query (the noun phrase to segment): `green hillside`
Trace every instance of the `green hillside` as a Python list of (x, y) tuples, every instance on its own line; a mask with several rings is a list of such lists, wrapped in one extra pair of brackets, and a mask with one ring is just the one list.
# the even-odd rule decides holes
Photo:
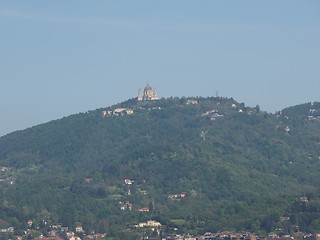
[[(18, 233), (25, 229), (29, 218), (40, 228), (46, 228), (51, 224), (61, 224), (72, 229), (80, 222), (86, 232), (105, 232), (110, 236), (125, 234), (136, 236), (134, 225), (152, 218), (167, 226), (167, 231), (174, 227), (180, 231), (193, 233), (226, 230), (268, 232), (280, 229), (284, 232), (296, 231), (291, 227), (299, 225), (300, 231), (311, 232), (320, 231), (320, 194), (318, 190), (320, 183), (320, 103), (309, 103), (287, 108), (275, 115), (261, 111), (259, 107), (251, 108), (232, 99), (212, 98), (172, 98), (140, 102), (132, 99), (114, 106), (78, 114), (10, 134), (0, 138), (0, 222), (14, 226)], [(132, 202), (132, 211), (125, 205), (126, 200)], [(125, 179), (135, 180), (132, 184), (125, 183)], [(149, 208), (149, 212), (142, 212), (137, 209)]]

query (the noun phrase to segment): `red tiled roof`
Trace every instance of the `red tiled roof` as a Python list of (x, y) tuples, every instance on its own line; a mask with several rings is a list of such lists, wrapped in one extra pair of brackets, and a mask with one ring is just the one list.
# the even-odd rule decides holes
[(43, 238), (35, 238), (32, 240), (64, 240), (62, 238), (58, 237), (47, 237)]

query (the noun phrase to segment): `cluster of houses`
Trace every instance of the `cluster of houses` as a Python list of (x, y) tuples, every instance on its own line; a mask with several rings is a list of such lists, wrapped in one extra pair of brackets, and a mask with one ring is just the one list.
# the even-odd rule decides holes
[[(107, 110), (102, 111), (102, 116), (105, 117), (121, 116), (130, 115), (134, 113), (134, 111), (133, 109), (125, 108), (117, 108), (112, 111), (105, 111)], [(140, 107), (140, 109), (145, 110), (154, 110), (159, 109), (160, 111), (161, 107), (154, 107), (145, 109), (145, 108)]]
[(134, 182), (134, 180), (126, 179), (124, 180), (126, 185), (132, 185)]
[[(132, 209), (132, 203), (129, 201), (127, 201), (124, 203), (120, 201), (119, 204), (121, 205), (120, 209), (123, 210), (127, 210), (131, 211)], [(145, 207), (146, 208), (141, 208), (137, 210), (140, 212), (149, 212), (150, 210), (149, 208)]]
[[(108, 111), (102, 111), (102, 116), (105, 117), (120, 116), (129, 115), (134, 113), (134, 111), (133, 109), (125, 108), (116, 108), (116, 109)], [(206, 112), (201, 115), (203, 116), (207, 116), (208, 114), (211, 118), (211, 120), (215, 120), (215, 118), (224, 116), (218, 113), (218, 110), (213, 109), (213, 110), (206, 111)], [(188, 105), (195, 105), (199, 104), (199, 101), (197, 100), (188, 99), (185, 104)], [(144, 110), (150, 110), (161, 109), (161, 107), (155, 107), (147, 108), (139, 107), (139, 109)], [(238, 107), (237, 105), (233, 103), (231, 106), (231, 107), (236, 109)], [(253, 111), (254, 110), (248, 110), (247, 114), (251, 115)], [(241, 108), (237, 111), (240, 113), (244, 112), (243, 111)], [(313, 119), (318, 119), (311, 116), (309, 116), (310, 120)], [(218, 105), (221, 103), (217, 103)], [(280, 111), (280, 115), (282, 114)], [(320, 115), (318, 118), (320, 119)]]
[(221, 115), (217, 112), (219, 111), (214, 109), (212, 110), (207, 111), (201, 115), (204, 116), (210, 116), (210, 119), (213, 120), (214, 120), (218, 117), (223, 117), (223, 115)]
[(131, 211), (132, 209), (132, 203), (130, 201), (126, 201), (124, 204), (121, 202), (119, 202), (121, 205), (120, 209), (123, 210), (127, 210)]
[(148, 220), (147, 222), (143, 222), (138, 224), (139, 225), (135, 225), (136, 228), (151, 227), (161, 227), (161, 223), (153, 220)]
[(150, 209), (146, 207), (144, 208), (138, 209), (139, 212), (149, 212), (150, 210)]
[(105, 238), (106, 234), (104, 233), (96, 233), (98, 234), (90, 235), (86, 235), (86, 238), (90, 240), (93, 239), (101, 239)]
[(136, 225), (134, 226), (137, 228), (147, 228), (151, 230), (152, 232), (156, 233), (157, 236), (160, 236), (161, 232), (161, 227), (162, 227), (161, 223), (153, 220), (148, 220), (147, 222), (143, 222)]
[[(63, 238), (59, 237), (42, 237), (38, 238), (34, 238), (33, 240), (64, 240)], [(78, 237), (71, 237), (73, 238), (69, 240), (82, 240)], [(20, 240), (18, 237), (17, 240)]]
[[(96, 234), (94, 235), (88, 235), (87, 234), (86, 239), (90, 240), (95, 239), (101, 239), (105, 238), (106, 234)], [(38, 238), (34, 238), (33, 240), (65, 240), (65, 238), (63, 237), (42, 237)], [(81, 238), (80, 237), (72, 236), (71, 237), (67, 237), (68, 240), (81, 240)], [(16, 239), (19, 240), (21, 239)]]
[[(218, 117), (222, 117), (225, 115), (219, 114), (219, 111), (215, 109), (211, 109), (213, 110), (209, 110), (202, 114), (202, 116), (210, 116), (211, 121), (212, 120), (214, 120)], [(245, 112), (249, 115), (250, 115), (254, 112), (253, 111), (252, 109)], [(235, 109), (238, 107), (237, 105), (233, 103), (232, 105), (231, 103), (231, 107)], [(239, 113), (243, 113), (244, 111), (241, 109), (238, 110)], [(220, 104), (219, 102), (218, 105)], [(227, 114), (229, 113), (224, 113)]]
[[(309, 115), (308, 118), (308, 120), (316, 120), (320, 119), (320, 116)], [(308, 111), (312, 114), (314, 114), (318, 111), (315, 109), (311, 109)]]
[(285, 221), (289, 221), (290, 219), (290, 217), (285, 216), (281, 216), (283, 217), (280, 217), (280, 221), (282, 222)]
[[(61, 225), (51, 225), (50, 228), (50, 230), (46, 233), (47, 237), (44, 236), (43, 233), (40, 233), (40, 235), (32, 239), (39, 240), (58, 240), (67, 238), (69, 240), (82, 240), (78, 237), (76, 237), (74, 232), (71, 231), (70, 232), (68, 227), (64, 227)], [(35, 232), (35, 231), (36, 230), (32, 229), (33, 223), (32, 219), (27, 221), (28, 229), (23, 233), (27, 236), (34, 236)], [(21, 236), (17, 236), (17, 240), (19, 240), (23, 238)], [(43, 221), (43, 225), (47, 225), (47, 222)], [(78, 230), (76, 227), (76, 232), (78, 232)]]
[[(81, 240), (81, 238), (76, 236), (75, 235), (73, 232), (66, 232), (63, 234), (62, 235), (60, 231), (60, 234), (57, 234), (53, 236), (48, 234), (48, 237), (46, 237), (42, 234), (39, 235), (41, 236), (34, 238), (31, 239), (35, 240), (73, 240)], [(103, 239), (107, 236), (106, 235), (105, 233), (99, 233), (91, 235), (86, 235), (85, 238), (89, 240), (94, 240)], [(16, 236), (16, 238), (17, 240), (21, 240), (24, 238), (21, 236)]]
[(2, 166), (4, 167), (1, 167), (1, 171), (4, 172), (9, 171), (11, 169), (7, 167)]
[(301, 197), (298, 199), (302, 202), (309, 202), (308, 198), (306, 197)]
[[(160, 222), (153, 220), (147, 220), (149, 221), (139, 223), (133, 226), (140, 231), (148, 230), (153, 232), (152, 236), (145, 236), (140, 239), (157, 240), (297, 240), (289, 235), (279, 236), (275, 233), (271, 232), (265, 236), (253, 233), (248, 232), (244, 233), (234, 233), (226, 231), (218, 233), (214, 233), (208, 232), (204, 234), (195, 236), (188, 234), (175, 234), (163, 235), (162, 231), (164, 226)], [(74, 234), (76, 233), (83, 234), (84, 239), (89, 240), (99, 240), (105, 239), (107, 233), (101, 233), (86, 235), (82, 227), (78, 225), (75, 229), (75, 233), (69, 230), (68, 227), (64, 227), (61, 225), (50, 225), (50, 231), (47, 232), (45, 237), (42, 233), (41, 235), (36, 237), (31, 238), (34, 240), (80, 240), (82, 239)], [(308, 240), (320, 240), (320, 234), (305, 234), (305, 235), (301, 232), (299, 232), (299, 227), (295, 226), (298, 228), (293, 230), (299, 235), (299, 239)], [(33, 225), (33, 221), (29, 220), (27, 223), (29, 228), (25, 233), (26, 237), (31, 234), (31, 237), (34, 230), (31, 229)], [(13, 233), (15, 229), (11, 228), (0, 230), (0, 232), (8, 232)], [(308, 201), (307, 197), (301, 197), (296, 200), (303, 202)], [(281, 217), (281, 221), (286, 221), (291, 219), (288, 217)], [(185, 196), (185, 192), (180, 194), (174, 194), (180, 196)], [(22, 240), (22, 236), (17, 236), (17, 240)], [(176, 228), (168, 228), (175, 231), (179, 230)], [(125, 206), (126, 205), (130, 205), (130, 202), (126, 202)]]
[[(28, 236), (28, 239), (39, 240), (81, 240), (81, 238), (77, 236), (75, 236), (76, 234), (75, 233), (79, 234), (83, 234), (84, 237), (89, 240), (94, 240), (103, 239), (106, 237), (106, 233), (99, 233), (90, 235), (86, 235), (84, 230), (83, 230), (82, 226), (76, 226), (75, 231), (75, 232), (69, 230), (69, 228), (61, 225), (52, 225), (49, 227), (49, 231), (45, 233), (45, 237), (43, 233), (37, 233), (35, 238), (35, 233), (37, 230), (32, 228), (34, 223), (31, 219), (27, 221), (28, 229), (24, 232), (25, 236)], [(24, 238), (20, 236), (16, 236), (17, 240), (21, 240)], [(8, 232), (14, 232), (14, 228), (10, 228), (9, 231), (5, 231)], [(45, 222), (43, 222), (44, 225), (48, 224)]]
[(3, 179), (4, 178), (0, 178), (0, 182), (6, 182), (10, 184), (10, 185), (14, 185), (15, 183), (15, 181), (9, 178)]
[[(123, 210), (127, 210), (131, 211), (132, 209), (132, 203), (129, 201), (127, 201), (124, 203), (120, 201), (119, 204), (121, 205), (120, 209)], [(125, 185), (131, 186), (135, 181), (130, 179), (125, 179), (124, 181)], [(128, 191), (128, 195), (131, 195), (131, 191), (129, 187)]]
[[(237, 105), (233, 103), (231, 106), (232, 108), (236, 109), (237, 107)], [(241, 113), (244, 111), (241, 109), (239, 109), (238, 112)], [(250, 116), (252, 112), (252, 111), (251, 109), (248, 113)]]
[(196, 100), (190, 100), (189, 98), (186, 102), (187, 105), (191, 105), (190, 104), (194, 105), (198, 104), (198, 101)]
[[(310, 114), (310, 115), (307, 116), (307, 119), (310, 120), (320, 120), (319, 111), (315, 109), (311, 109), (309, 110)], [(282, 115), (282, 111), (280, 111), (277, 116), (278, 117), (280, 117)], [(289, 119), (289, 117), (287, 116), (285, 116), (282, 118)]]
[(308, 116), (308, 120), (316, 120), (320, 119), (320, 116), (314, 117), (316, 116)]
[[(142, 240), (147, 240), (145, 239), (152, 240), (296, 240), (295, 238), (289, 235), (286, 235), (281, 237), (272, 232), (267, 235), (269, 236), (258, 235), (260, 234), (248, 233), (233, 233), (226, 231), (224, 232), (218, 233), (214, 233), (208, 232), (204, 234), (196, 236), (195, 236), (188, 234), (173, 234), (165, 236), (161, 238), (160, 236), (153, 236), (143, 237)], [(309, 234), (302, 236), (304, 240), (319, 240), (320, 238), (320, 234)], [(151, 230), (153, 229), (153, 231), (157, 231), (157, 228), (153, 228)], [(146, 225), (143, 226), (146, 227)]]
[[(295, 238), (289, 235), (286, 235), (281, 237), (272, 232), (267, 235), (269, 236), (258, 235), (260, 234), (248, 233), (233, 233), (226, 231), (224, 232), (218, 233), (214, 233), (208, 232), (202, 235), (195, 236), (188, 234), (174, 234), (165, 236), (161, 238), (160, 236), (152, 236), (144, 237), (141, 239), (145, 240), (147, 239), (150, 240), (296, 240)], [(320, 238), (320, 234), (308, 234), (300, 237), (304, 239), (305, 240), (319, 240)], [(156, 229), (153, 230), (156, 231)]]
[(168, 199), (174, 200), (177, 199), (184, 198), (186, 196), (186, 192), (182, 192), (181, 194), (170, 194), (168, 195)]
[(0, 232), (3, 233), (13, 233), (14, 232), (14, 228), (13, 227), (9, 227), (9, 228), (0, 229)]
[[(150, 230), (154, 233), (152, 236), (145, 236), (140, 239), (157, 240), (296, 240), (295, 238), (289, 235), (279, 236), (275, 233), (271, 232), (266, 236), (248, 232), (244, 233), (234, 233), (226, 231), (218, 233), (214, 233), (208, 232), (201, 235), (194, 236), (189, 234), (175, 234), (163, 235), (162, 228), (163, 227), (161, 223), (157, 221), (153, 220), (147, 220), (149, 221), (139, 223), (133, 226), (137, 229), (141, 229)], [(47, 236), (41, 235), (31, 239), (35, 240), (81, 240), (81, 237), (75, 236), (75, 232), (69, 231), (68, 227), (63, 227), (60, 225), (54, 225), (50, 226), (51, 230), (47, 234)], [(81, 225), (76, 228), (76, 233), (83, 233), (86, 240), (94, 240), (105, 239), (107, 233), (100, 233), (88, 235), (85, 235)], [(308, 240), (320, 240), (320, 234), (304, 234), (298, 231), (299, 239)], [(21, 240), (24, 238), (20, 236), (16, 236), (17, 240)], [(28, 225), (32, 224), (32, 220), (28, 221)], [(14, 228), (10, 228), (10, 232), (14, 232)], [(29, 230), (30, 232), (34, 230)]]
[[(122, 210), (127, 210), (131, 211), (132, 209), (132, 205), (133, 205), (130, 201), (122, 202), (120, 200), (119, 204), (121, 205), (120, 208)], [(124, 179), (124, 182), (129, 188), (135, 181), (130, 179)], [(140, 212), (149, 212), (150, 210), (149, 208), (145, 207), (146, 208), (141, 208), (137, 210)], [(139, 192), (144, 195), (147, 195), (147, 191), (139, 189)], [(128, 190), (128, 195), (131, 195), (131, 192), (130, 187)]]
[(0, 167), (0, 182), (5, 182), (9, 184), (10, 185), (14, 185), (15, 183), (15, 181), (9, 177), (8, 178), (8, 174), (10, 171), (12, 169), (4, 166), (2, 167)]
[[(170, 194), (168, 195), (168, 199), (173, 200), (178, 200), (185, 197), (186, 196), (186, 192), (181, 192), (183, 193), (175, 194)], [(132, 204), (130, 201), (122, 202), (120, 200), (119, 204), (121, 205), (120, 208), (122, 210), (127, 210), (131, 211), (132, 209)], [(129, 179), (124, 179), (124, 183), (129, 187), (134, 183), (136, 181)], [(153, 209), (149, 209), (148, 207), (143, 207), (145, 208), (140, 208), (139, 207), (138, 212), (149, 212)], [(139, 192), (144, 195), (146, 195), (148, 194), (147, 191), (139, 189)], [(132, 195), (131, 194), (130, 188), (129, 188), (128, 193), (128, 195)]]
[(112, 111), (102, 111), (102, 112), (103, 117), (120, 116), (133, 114), (135, 112), (131, 109), (123, 108), (117, 108)]
[(218, 114), (218, 110), (213, 109), (213, 110), (206, 111), (206, 112), (201, 115), (204, 116), (205, 116), (213, 114)]

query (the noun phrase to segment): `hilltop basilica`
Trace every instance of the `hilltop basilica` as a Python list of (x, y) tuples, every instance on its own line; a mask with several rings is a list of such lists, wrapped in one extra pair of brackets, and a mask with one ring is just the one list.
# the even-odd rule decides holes
[(152, 89), (147, 82), (147, 86), (144, 89), (144, 94), (142, 97), (142, 91), (143, 90), (139, 89), (137, 100), (139, 101), (150, 100), (156, 100), (160, 99), (158, 97), (155, 88), (153, 91)]

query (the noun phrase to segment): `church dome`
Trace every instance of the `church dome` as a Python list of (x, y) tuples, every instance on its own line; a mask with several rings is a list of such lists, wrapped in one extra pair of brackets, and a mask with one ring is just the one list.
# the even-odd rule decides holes
[(150, 84), (147, 84), (147, 85), (144, 90), (144, 91), (151, 90), (153, 89), (148, 85)]
[(142, 92), (140, 88), (138, 94), (137, 100), (138, 98), (138, 101), (144, 101), (157, 100), (159, 99), (157, 95), (156, 90), (153, 91), (149, 84), (147, 83), (146, 87), (144, 89), (144, 93), (142, 97)]

